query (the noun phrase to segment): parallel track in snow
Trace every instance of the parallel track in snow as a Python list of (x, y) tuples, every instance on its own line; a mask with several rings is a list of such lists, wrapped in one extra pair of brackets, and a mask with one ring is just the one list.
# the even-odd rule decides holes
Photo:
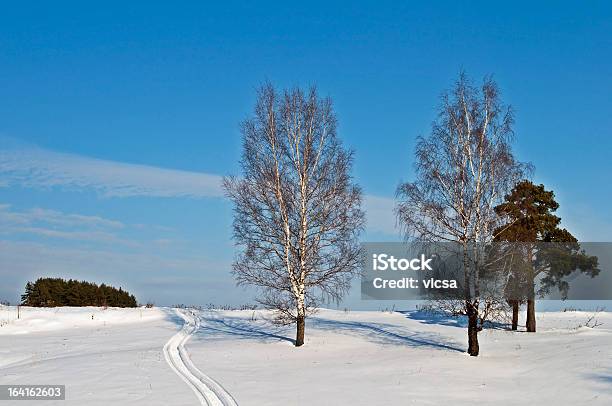
[(211, 378), (200, 371), (192, 362), (184, 346), (193, 334), (199, 329), (201, 321), (197, 314), (192, 311), (180, 309), (176, 309), (176, 314), (182, 318), (185, 322), (182, 329), (169, 340), (164, 346), (163, 350), (166, 361), (175, 372), (195, 393), (201, 405), (214, 406), (237, 406), (235, 399), (218, 383)]

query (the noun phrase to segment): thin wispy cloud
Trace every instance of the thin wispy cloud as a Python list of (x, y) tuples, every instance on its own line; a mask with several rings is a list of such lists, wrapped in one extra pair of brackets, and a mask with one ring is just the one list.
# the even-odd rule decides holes
[[(171, 169), (99, 159), (73, 154), (62, 153), (31, 146), (16, 145), (16, 147), (0, 149), (0, 186), (15, 186), (45, 190), (92, 191), (106, 197), (162, 197), (191, 198), (224, 197), (221, 175)], [(393, 211), (394, 199), (371, 195), (365, 195), (364, 206), (368, 218), (367, 227), (368, 231), (396, 236), (397, 232)], [(40, 210), (40, 215), (52, 219), (52, 213)], [(99, 221), (99, 219), (80, 219), (75, 214), (71, 219), (78, 222), (80, 220)], [(62, 222), (71, 220), (62, 218)], [(28, 215), (34, 216), (35, 212)]]
[(222, 177), (212, 174), (171, 169), (99, 159), (72, 154), (62, 153), (34, 147), (19, 147), (0, 150), (0, 186), (16, 186), (39, 189), (92, 190), (106, 197), (133, 197), (137, 196), (160, 197), (183, 197), (198, 198), (223, 196)]
[(41, 208), (35, 208), (24, 210), (16, 210), (7, 204), (0, 204), (0, 235), (14, 236), (24, 234), (33, 235), (41, 237), (76, 241), (81, 242), (89, 242), (135, 246), (138, 243), (120, 237), (117, 232), (125, 228), (125, 225), (121, 222), (100, 217), (77, 214), (65, 213), (59, 211)]
[(26, 225), (41, 222), (47, 223), (58, 226), (71, 227), (80, 227), (84, 226), (93, 227), (119, 229), (126, 227), (122, 222), (108, 219), (98, 216), (91, 216), (78, 214), (66, 213), (60, 211), (42, 208), (32, 208), (27, 210), (19, 211), (13, 210), (10, 204), (0, 204), (0, 224), (11, 224)]
[(73, 231), (57, 230), (41, 227), (9, 227), (2, 232), (15, 234), (19, 233), (24, 234), (33, 234), (38, 236), (71, 240), (83, 242), (84, 241), (111, 243), (117, 243), (134, 246), (136, 243), (118, 238), (115, 234), (106, 232), (96, 231)]

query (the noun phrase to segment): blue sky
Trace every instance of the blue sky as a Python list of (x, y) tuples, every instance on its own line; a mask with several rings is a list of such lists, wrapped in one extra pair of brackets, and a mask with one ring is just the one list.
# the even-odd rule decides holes
[(76, 277), (116, 283), (134, 291), (141, 301), (152, 300), (159, 304), (192, 303), (239, 303), (250, 300), (250, 293), (235, 287), (228, 271), (234, 254), (230, 233), (231, 207), (220, 194), (219, 177), (237, 173), (240, 150), (239, 123), (251, 112), (256, 87), (267, 79), (279, 87), (316, 84), (321, 92), (334, 98), (341, 139), (356, 152), (354, 175), (365, 191), (369, 225), (364, 240), (398, 240), (391, 211), (394, 191), (399, 181), (411, 179), (415, 136), (428, 133), (441, 92), (452, 84), (461, 68), (476, 80), (493, 73), (507, 102), (516, 109), (516, 155), (536, 165), (534, 180), (556, 191), (565, 225), (584, 241), (612, 241), (611, 135), (612, 11), (608, 2), (493, 5), (489, 2), (438, 2), (429, 4), (365, 2), (290, 4), (235, 2), (188, 2), (178, 5), (165, 2), (107, 2), (103, 4), (16, 2), (4, 6), (0, 18), (0, 275), (0, 298), (15, 301), (26, 280), (45, 275)]

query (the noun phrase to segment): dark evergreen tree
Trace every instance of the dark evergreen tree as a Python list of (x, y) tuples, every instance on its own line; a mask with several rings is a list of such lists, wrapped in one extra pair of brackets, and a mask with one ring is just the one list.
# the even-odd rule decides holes
[[(536, 293), (542, 295), (548, 293), (554, 286), (566, 297), (570, 285), (564, 278), (577, 270), (595, 277), (599, 273), (597, 257), (589, 256), (584, 253), (575, 237), (568, 230), (558, 227), (562, 219), (554, 214), (560, 205), (555, 201), (554, 192), (545, 190), (544, 185), (536, 185), (529, 181), (525, 180), (518, 183), (505, 198), (505, 202), (495, 208), (496, 213), (505, 218), (507, 222), (495, 231), (495, 240), (517, 243), (514, 248), (522, 253), (522, 260), (515, 261), (508, 279), (508, 285), (506, 294), (513, 309), (512, 329), (517, 330), (519, 305), (527, 301), (527, 317), (526, 326), (528, 332), (536, 332), (535, 305)], [(535, 279), (542, 274), (539, 291), (535, 292)]]

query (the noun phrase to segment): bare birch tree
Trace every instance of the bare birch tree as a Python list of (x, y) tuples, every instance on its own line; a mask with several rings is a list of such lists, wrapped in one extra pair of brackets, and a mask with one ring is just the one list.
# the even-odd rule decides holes
[(305, 318), (320, 304), (330, 300), (339, 301), (350, 287), (350, 281), (360, 264), (360, 249), (358, 238), (364, 224), (364, 214), (361, 208), (361, 190), (352, 180), (350, 173), (353, 157), (352, 152), (343, 147), (336, 134), (336, 119), (330, 98), (319, 98), (314, 87), (306, 93), (299, 89), (279, 93), (269, 83), (259, 89), (254, 116), (243, 122), (242, 178), (226, 178), (223, 186), (234, 204), (233, 234), (236, 243), (241, 249), (233, 265), (233, 273), (239, 285), (253, 285), (259, 288), (261, 294), (258, 301), (266, 307), (276, 310), (279, 323), (297, 323), (295, 346), (301, 346), (304, 342)]
[(465, 298), (462, 302), (462, 313), (468, 317), (468, 353), (473, 356), (479, 355), (478, 333), (482, 327), (479, 323), (487, 309), (487, 303), (481, 301), (480, 283), (481, 265), (474, 254), (481, 247), (493, 240), (495, 229), (500, 225), (500, 220), (494, 209), (503, 199), (505, 195), (522, 176), (525, 167), (516, 161), (511, 150), (513, 116), (511, 108), (502, 105), (496, 83), (487, 77), (479, 89), (471, 85), (465, 74), (461, 73), (453, 89), (443, 95), (437, 120), (433, 123), (431, 134), (426, 137), (419, 137), (416, 147), (416, 181), (402, 184), (398, 187), (396, 212), (399, 223), (403, 226), (406, 237), (427, 241), (456, 241), (464, 253), (463, 261)]

